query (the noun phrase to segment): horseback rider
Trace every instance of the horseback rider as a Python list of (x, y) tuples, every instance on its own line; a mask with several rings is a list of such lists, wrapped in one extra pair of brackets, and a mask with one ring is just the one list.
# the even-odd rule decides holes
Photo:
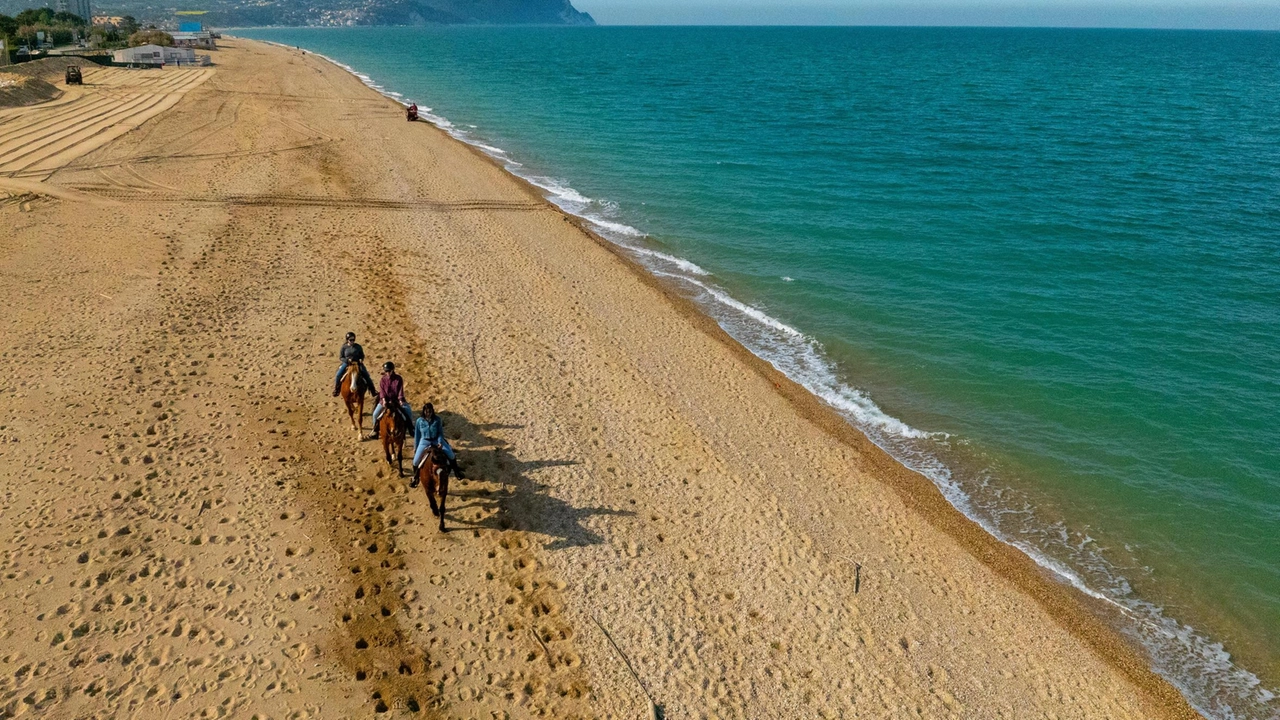
[(405, 398), (403, 378), (395, 372), (395, 364), (389, 361), (382, 366), (383, 373), (380, 379), (378, 390), (379, 401), (375, 407), (373, 414), (373, 438), (377, 438), (379, 433), (378, 423), (383, 412), (388, 407), (400, 412), (403, 419), (407, 425), (412, 418), (412, 409)]
[(457, 463), (455, 453), (445, 437), (443, 431), (442, 422), (431, 403), (426, 403), (422, 408), (421, 413), (414, 426), (415, 450), (413, 461), (413, 468), (419, 468), (429, 448), (438, 447), (442, 449), (450, 464), (451, 469), (458, 478), (463, 478), (463, 472)]
[(360, 379), (367, 389), (373, 389), (375, 386), (367, 370), (363, 365), (364, 355), (363, 349), (356, 341), (356, 336), (354, 332), (348, 332), (340, 352), (340, 365), (335, 380), (333, 395), (338, 397), (342, 379), (348, 368), (349, 364), (353, 362), (357, 363)]

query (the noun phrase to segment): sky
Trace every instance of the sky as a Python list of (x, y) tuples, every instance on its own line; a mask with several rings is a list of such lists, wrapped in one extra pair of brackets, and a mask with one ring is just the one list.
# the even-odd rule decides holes
[(576, 8), (591, 13), (599, 24), (618, 25), (723, 24), (746, 25), (964, 25), (1084, 27), (1210, 28), (1280, 30), (1280, 0), (1235, 0), (1229, 3), (1189, 0), (913, 0), (898, 2), (883, 0), (636, 0), (573, 0)]

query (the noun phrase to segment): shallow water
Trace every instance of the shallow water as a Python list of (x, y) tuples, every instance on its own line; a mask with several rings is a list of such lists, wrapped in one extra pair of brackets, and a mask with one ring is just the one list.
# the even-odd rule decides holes
[(1280, 122), (1280, 34), (1142, 31), (820, 28), (350, 28), (252, 30), (237, 33), (312, 49), (356, 69), (384, 89), (432, 108), (429, 115), (546, 189), (554, 202), (585, 217), (702, 305), (742, 342), (823, 397), (902, 461), (927, 473), (967, 513), (1082, 588), (1116, 603), (1157, 668), (1214, 717), (1278, 717), (1280, 704), (1266, 689), (1280, 686)]

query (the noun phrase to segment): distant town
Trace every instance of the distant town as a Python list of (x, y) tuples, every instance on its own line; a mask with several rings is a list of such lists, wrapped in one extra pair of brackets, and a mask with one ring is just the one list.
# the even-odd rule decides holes
[(24, 9), (14, 16), (0, 15), (0, 66), (16, 64), (57, 56), (81, 56), (99, 63), (138, 67), (169, 65), (186, 66), (211, 64), (210, 56), (196, 52), (217, 50), (218, 34), (205, 28), (201, 21), (192, 19), (193, 13), (179, 13), (163, 25), (174, 30), (163, 29), (154, 23), (144, 26), (132, 16), (93, 15), (89, 0), (60, 0), (57, 9), (47, 8)]
[[(206, 28), (216, 28), (279, 25), (302, 26), (484, 24), (551, 24), (592, 25), (594, 21), (589, 14), (577, 11), (568, 0), (344, 0), (213, 0), (181, 3), (176, 6), (158, 6), (144, 0), (113, 0), (99, 4), (91, 0), (46, 0), (43, 8), (55, 13), (66, 13), (91, 21), (93, 26), (110, 25), (128, 27), (130, 22), (167, 31), (178, 31), (183, 22), (198, 21)], [(15, 18), (32, 5), (30, 0), (0, 0), (0, 14)]]

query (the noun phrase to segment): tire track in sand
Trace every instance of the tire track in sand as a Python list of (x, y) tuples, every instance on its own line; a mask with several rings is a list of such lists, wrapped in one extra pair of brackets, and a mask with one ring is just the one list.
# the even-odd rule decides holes
[(223, 205), (249, 207), (298, 207), (403, 210), (429, 210), (441, 212), (474, 211), (540, 211), (546, 209), (545, 203), (491, 200), (439, 201), (427, 200), (397, 200), (377, 198), (336, 198), (332, 197), (276, 194), (250, 195), (213, 195), (197, 197), (174, 195), (164, 195), (113, 186), (78, 184), (69, 187), (113, 199), (141, 202)]

